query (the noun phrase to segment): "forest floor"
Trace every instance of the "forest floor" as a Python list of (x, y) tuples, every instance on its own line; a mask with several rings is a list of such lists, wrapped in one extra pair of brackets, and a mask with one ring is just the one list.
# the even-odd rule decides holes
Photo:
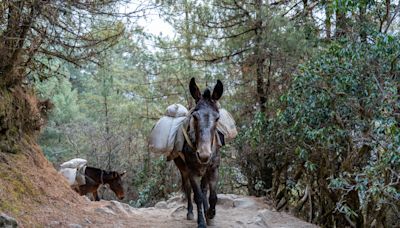
[[(76, 228), (87, 227), (196, 227), (196, 220), (186, 221), (186, 205), (180, 194), (165, 201), (157, 203), (154, 207), (144, 208), (134, 208), (126, 204), (115, 201), (90, 202), (87, 197), (80, 196), (69, 187), (66, 181), (45, 158), (39, 147), (32, 141), (24, 138), (21, 142), (22, 151), (16, 154), (12, 154), (0, 152), (0, 213), (4, 213), (16, 219), (20, 227), (72, 227)], [(214, 222), (214, 227), (315, 227), (314, 225), (307, 223), (284, 212), (276, 212), (264, 199), (246, 196), (228, 195), (220, 194), (217, 208), (217, 212)], [(196, 207), (194, 213), (196, 218)]]

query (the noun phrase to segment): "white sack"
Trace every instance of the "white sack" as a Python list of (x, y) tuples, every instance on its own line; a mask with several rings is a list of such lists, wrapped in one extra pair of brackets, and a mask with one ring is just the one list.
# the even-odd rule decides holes
[(68, 183), (69, 183), (70, 186), (77, 185), (78, 183), (77, 184), (76, 179), (77, 169), (75, 168), (63, 168), (58, 172), (61, 174), (66, 178)]
[(61, 168), (75, 168), (75, 169), (79, 167), (81, 167), (87, 164), (87, 160), (79, 158), (75, 158), (73, 159), (72, 159), (60, 165)]
[(217, 124), (217, 130), (221, 132), (225, 137), (225, 140), (228, 141), (234, 139), (237, 135), (237, 133), (235, 121), (230, 113), (226, 110), (222, 108), (219, 109), (220, 118)]
[(183, 117), (187, 115), (188, 111), (183, 105), (179, 104), (173, 104), (169, 106), (168, 106), (165, 113), (166, 116), (175, 117)]
[(169, 153), (173, 151), (176, 137), (177, 133), (180, 129), (181, 124), (185, 121), (186, 117), (179, 117), (175, 118), (167, 116), (164, 116), (159, 120), (153, 128), (150, 135), (149, 140), (149, 148), (151, 152), (159, 154), (164, 154), (168, 155)]

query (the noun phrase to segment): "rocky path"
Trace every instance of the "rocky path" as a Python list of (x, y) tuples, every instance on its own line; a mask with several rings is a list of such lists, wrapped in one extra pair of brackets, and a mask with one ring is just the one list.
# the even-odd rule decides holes
[[(126, 204), (115, 201), (108, 201), (92, 202), (87, 204), (84, 209), (88, 215), (96, 215), (95, 217), (89, 216), (78, 224), (60, 224), (54, 221), (47, 225), (50, 227), (58, 227), (61, 225), (78, 228), (81, 227), (152, 227), (156, 228), (165, 227), (181, 228), (192, 227), (196, 227), (197, 224), (195, 220), (191, 221), (186, 220), (186, 205), (181, 196), (177, 196), (165, 201), (157, 203), (154, 207), (146, 208), (133, 208)], [(217, 209), (217, 214), (215, 218), (213, 227), (255, 228), (264, 227), (278, 228), (279, 227), (291, 227), (295, 228), (308, 227), (316, 227), (316, 226), (303, 221), (283, 212), (277, 212), (272, 209), (260, 198), (233, 195), (227, 194), (220, 194)]]

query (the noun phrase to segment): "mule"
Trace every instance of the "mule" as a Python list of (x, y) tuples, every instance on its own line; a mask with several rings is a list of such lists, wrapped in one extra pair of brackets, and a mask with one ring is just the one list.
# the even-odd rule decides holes
[[(220, 163), (220, 156), (219, 152), (220, 144), (217, 143), (217, 139), (223, 141), (223, 135), (217, 132), (216, 127), (219, 117), (219, 110), (216, 102), (221, 98), (223, 91), (223, 84), (219, 79), (212, 92), (207, 88), (202, 95), (193, 77), (192, 78), (189, 84), (189, 90), (196, 103), (194, 108), (190, 114), (190, 123), (187, 129), (187, 136), (182, 151), (184, 156), (175, 158), (174, 161), (180, 172), (182, 181), (182, 186), (188, 202), (187, 207), (187, 220), (194, 220), (191, 192), (193, 190), (194, 194), (194, 198), (197, 208), (197, 219), (198, 227), (206, 227), (206, 220), (208, 225), (211, 225), (212, 221), (216, 214), (215, 207), (218, 199), (216, 190), (218, 181), (218, 170)], [(208, 189), (210, 193), (207, 201), (207, 195)]]
[(86, 167), (84, 177), (85, 175), (85, 179), (86, 185), (80, 185), (74, 189), (81, 195), (85, 195), (88, 193), (92, 193), (93, 196), (96, 202), (100, 200), (97, 193), (98, 188), (102, 184), (108, 184), (110, 188), (116, 195), (121, 201), (124, 197), (124, 192), (121, 178), (126, 172), (119, 173), (115, 171), (107, 171), (92, 167)]

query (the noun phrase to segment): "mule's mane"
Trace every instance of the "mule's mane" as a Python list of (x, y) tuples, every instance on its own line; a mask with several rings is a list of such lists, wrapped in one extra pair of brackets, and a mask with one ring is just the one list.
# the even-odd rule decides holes
[(204, 91), (202, 97), (203, 95), (203, 98), (207, 99), (211, 99), (211, 92), (207, 87)]
[(216, 103), (209, 100), (201, 99), (196, 105), (195, 109), (193, 110), (195, 111), (199, 111), (197, 110), (204, 109), (209, 107), (211, 108), (215, 110), (213, 111), (218, 111), (218, 107), (217, 107)]

